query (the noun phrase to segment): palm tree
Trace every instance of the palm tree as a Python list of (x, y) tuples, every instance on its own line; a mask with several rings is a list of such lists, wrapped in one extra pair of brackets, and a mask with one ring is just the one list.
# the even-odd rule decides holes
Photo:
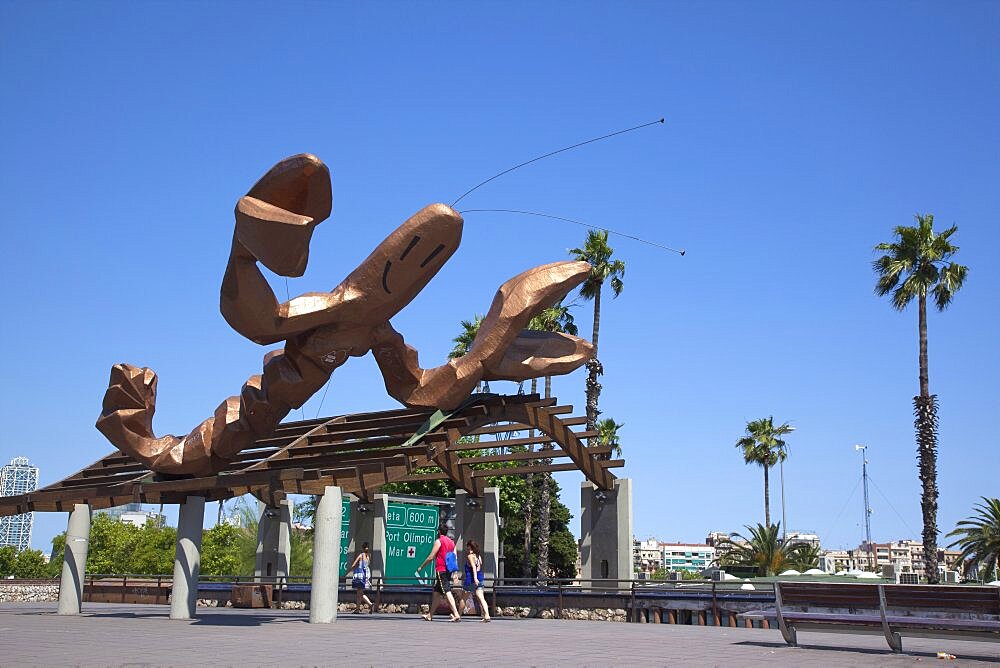
[(598, 436), (597, 441), (599, 446), (611, 446), (612, 450), (610, 454), (604, 458), (610, 459), (612, 455), (616, 457), (620, 456), (622, 452), (618, 430), (626, 425), (623, 423), (616, 423), (613, 418), (606, 418), (598, 421), (597, 426)]
[(460, 325), (462, 329), (461, 333), (453, 339), (455, 345), (448, 356), (451, 359), (462, 357), (469, 352), (472, 346), (483, 320), (483, 315), (475, 314), (473, 320), (465, 320), (461, 321)]
[(755, 568), (759, 576), (773, 576), (787, 569), (790, 565), (795, 547), (783, 543), (779, 537), (779, 525), (757, 525), (753, 527), (749, 526), (744, 527), (750, 532), (749, 538), (734, 532), (727, 538), (720, 541), (717, 547), (720, 551), (719, 563), (723, 566), (750, 566)]
[(775, 427), (772, 416), (752, 421), (746, 425), (746, 435), (737, 441), (736, 447), (742, 449), (744, 459), (746, 464), (757, 464), (763, 467), (764, 473), (764, 490), (765, 522), (766, 526), (771, 526), (769, 504), (769, 469), (787, 457), (786, 444), (781, 437), (795, 430), (787, 422)]
[(818, 567), (820, 549), (818, 546), (805, 543), (798, 543), (789, 546), (789, 567), (804, 572), (810, 569)]
[(958, 559), (963, 565), (963, 570), (967, 577), (974, 573), (978, 573), (980, 579), (986, 581), (991, 577), (995, 579), (1000, 578), (1000, 499), (982, 497), (982, 503), (975, 506), (976, 514), (958, 523), (955, 528), (948, 536), (961, 536), (947, 547), (958, 546), (962, 549)]
[[(541, 475), (538, 520), (538, 577), (543, 579), (548, 576), (549, 568), (550, 520), (551, 516), (551, 474), (546, 472)], [(578, 331), (568, 305), (564, 305), (561, 300), (554, 305), (545, 309), (529, 321), (528, 329), (540, 331), (559, 332), (576, 335)], [(551, 376), (545, 376), (545, 398), (551, 397)], [(528, 541), (530, 530), (526, 530), (525, 559), (530, 555)], [(528, 476), (528, 489), (533, 485), (533, 476)], [(528, 515), (526, 526), (530, 525), (530, 506), (526, 511)], [(536, 392), (536, 381), (532, 378), (532, 393)], [(546, 465), (551, 463), (551, 459), (546, 458), (541, 461)], [(542, 446), (543, 450), (551, 449), (551, 443)], [(535, 436), (533, 430), (530, 436)], [(526, 567), (525, 572), (530, 572)]]
[(955, 293), (963, 286), (969, 268), (949, 260), (960, 249), (948, 240), (958, 230), (956, 225), (937, 235), (933, 230), (933, 214), (915, 215), (915, 227), (897, 226), (894, 231), (897, 238), (894, 242), (877, 244), (874, 250), (885, 253), (872, 263), (878, 278), (875, 288), (876, 295), (884, 296), (890, 293), (892, 306), (902, 312), (915, 297), (918, 302), (919, 349), (919, 395), (914, 398), (915, 426), (918, 449), (919, 475), (922, 485), (921, 504), (923, 519), (923, 537), (925, 572), (930, 583), (938, 582), (937, 543), (937, 486), (936, 461), (937, 439), (937, 396), (929, 393), (927, 350), (927, 297), (930, 292), (939, 311), (943, 311), (952, 301)]
[(597, 418), (599, 414), (598, 403), (601, 387), (597, 377), (603, 374), (603, 368), (598, 358), (598, 349), (601, 308), (601, 291), (606, 280), (610, 283), (614, 297), (619, 296), (623, 289), (623, 279), (625, 271), (625, 261), (613, 258), (614, 249), (608, 245), (608, 232), (604, 230), (590, 230), (587, 236), (583, 248), (575, 248), (568, 251), (574, 259), (588, 262), (592, 267), (590, 275), (580, 288), (582, 298), (594, 300), (594, 313), (592, 343), (594, 350), (594, 357), (587, 363), (588, 375), (586, 383), (586, 407), (588, 432), (595, 430)]

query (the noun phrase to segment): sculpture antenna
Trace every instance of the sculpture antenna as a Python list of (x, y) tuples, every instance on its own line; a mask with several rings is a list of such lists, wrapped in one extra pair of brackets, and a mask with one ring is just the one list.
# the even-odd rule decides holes
[(459, 212), (463, 215), (472, 212), (487, 212), (510, 213), (535, 216), (568, 222), (593, 229), (603, 230), (611, 234), (627, 238), (665, 250), (677, 253), (682, 256), (686, 255), (686, 250), (673, 248), (624, 233), (619, 232), (603, 227), (593, 225), (580, 221), (565, 217), (530, 211), (507, 209), (467, 209)]
[(665, 123), (665, 117), (660, 119), (586, 140), (536, 157), (509, 168), (481, 182), (465, 192), (453, 202), (451, 206), (453, 207), (464, 198), (482, 186), (504, 175), (529, 164), (536, 162), (548, 157), (592, 143), (647, 127), (652, 125)]

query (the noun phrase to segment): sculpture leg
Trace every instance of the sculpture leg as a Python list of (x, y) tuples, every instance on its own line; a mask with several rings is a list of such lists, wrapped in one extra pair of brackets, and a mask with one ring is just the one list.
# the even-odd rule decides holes
[(196, 609), (200, 569), (202, 534), (205, 501), (204, 497), (189, 496), (184, 503), (180, 503), (172, 589), (170, 618), (186, 620), (196, 617)]
[(340, 549), (342, 514), (342, 496), (340, 488), (335, 486), (327, 486), (319, 502), (314, 519), (314, 537), (312, 581), (309, 623), (331, 623), (336, 621), (339, 590), (340, 566)]
[(81, 612), (87, 558), (88, 554), (91, 522), (91, 510), (88, 504), (75, 504), (74, 509), (70, 514), (68, 526), (65, 538), (64, 554), (58, 600), (58, 615), (75, 615)]

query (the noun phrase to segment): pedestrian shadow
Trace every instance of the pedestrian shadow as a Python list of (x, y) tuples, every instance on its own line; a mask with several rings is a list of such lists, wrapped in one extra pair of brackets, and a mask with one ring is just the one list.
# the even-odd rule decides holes
[(195, 618), (188, 620), (170, 620), (168, 611), (110, 611), (106, 612), (85, 612), (82, 616), (94, 618), (142, 620), (147, 619), (161, 619), (165, 625), (174, 622), (187, 623), (194, 626), (244, 627), (270, 625), (294, 622), (303, 623), (308, 621), (308, 617), (286, 615), (262, 614), (247, 614), (220, 612), (200, 612)]
[[(815, 644), (800, 644), (795, 647), (790, 646), (783, 642), (753, 641), (741, 641), (732, 644), (768, 648), (779, 648), (792, 652), (801, 649), (845, 653), (854, 653), (877, 656), (905, 656), (921, 658), (925, 657), (933, 659), (937, 658), (936, 653), (923, 650), (909, 651), (904, 648), (902, 654), (894, 654), (888, 647), (884, 649), (859, 647), (840, 645), (835, 646)], [(960, 652), (961, 648), (951, 648), (960, 650), (955, 652), (960, 660), (973, 660), (1000, 664), (1000, 654), (983, 655), (965, 652)]]

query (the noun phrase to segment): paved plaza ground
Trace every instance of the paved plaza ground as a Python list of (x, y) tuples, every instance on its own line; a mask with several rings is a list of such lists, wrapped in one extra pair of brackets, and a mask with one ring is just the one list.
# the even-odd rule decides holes
[[(410, 615), (341, 615), (334, 625), (309, 625), (306, 611), (203, 609), (195, 621), (170, 621), (168, 606), (87, 604), (82, 616), (57, 616), (54, 604), (5, 604), (0, 607), (0, 666), (69, 665), (98, 666), (251, 666), (260, 665), (305, 666), (328, 665), (360, 666), (531, 665), (608, 666), (612, 665), (767, 666), (1000, 665), (1000, 643), (903, 638), (908, 654), (892, 655), (881, 636), (799, 633), (807, 647), (787, 648), (777, 631), (688, 626), (529, 619), (498, 619), (487, 625), (470, 618), (454, 625), (443, 618), (430, 624)], [(940, 662), (935, 656), (940, 649), (957, 655), (958, 661)]]

